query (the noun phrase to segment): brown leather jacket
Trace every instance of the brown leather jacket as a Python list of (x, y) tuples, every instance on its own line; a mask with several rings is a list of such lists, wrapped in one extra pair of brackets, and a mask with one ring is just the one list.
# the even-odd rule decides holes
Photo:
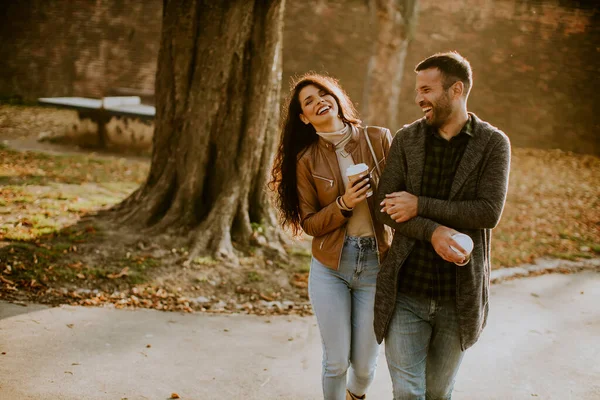
[[(317, 142), (309, 147), (299, 158), (297, 166), (297, 178), (301, 225), (306, 234), (313, 236), (312, 247), (312, 254), (318, 261), (332, 269), (338, 268), (346, 232), (346, 224), (350, 216), (343, 214), (336, 202), (336, 198), (344, 194), (345, 189), (334, 146), (322, 137)], [(380, 178), (373, 157), (366, 140), (363, 127), (352, 126), (352, 139), (345, 145), (345, 150), (351, 154), (355, 164), (364, 163), (368, 165), (371, 176), (371, 184), (375, 190)], [(382, 208), (376, 203), (375, 196), (369, 196), (368, 202), (379, 253), (379, 263), (383, 261), (390, 247), (392, 236), (392, 229), (380, 222), (376, 215)], [(368, 127), (367, 131), (381, 171), (385, 168), (386, 157), (393, 139), (388, 128)]]

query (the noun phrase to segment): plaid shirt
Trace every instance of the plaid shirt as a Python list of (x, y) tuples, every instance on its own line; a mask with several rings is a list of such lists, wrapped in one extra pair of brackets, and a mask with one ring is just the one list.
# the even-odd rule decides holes
[[(417, 240), (413, 249), (400, 270), (398, 290), (403, 293), (407, 293), (419, 296), (435, 297), (439, 300), (453, 299), (456, 294), (456, 265), (441, 258), (435, 251), (431, 243), (426, 241)], [(472, 128), (471, 117), (469, 119), (459, 134), (447, 141), (437, 134), (437, 129), (429, 128), (426, 140), (426, 152), (421, 189), (422, 196), (445, 200), (448, 199), (456, 171), (472, 134)]]

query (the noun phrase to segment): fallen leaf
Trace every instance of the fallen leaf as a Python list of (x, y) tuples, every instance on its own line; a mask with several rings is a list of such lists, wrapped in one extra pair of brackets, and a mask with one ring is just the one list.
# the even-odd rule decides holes
[(68, 265), (68, 267), (76, 269), (80, 269), (82, 267), (83, 263), (81, 262), (76, 262), (78, 263), (73, 263)]
[(84, 274), (82, 273), (78, 273), (76, 276), (80, 279), (84, 279), (86, 278)]
[(261, 294), (260, 292), (259, 297), (262, 299), (266, 301), (274, 301), (274, 298), (273, 298), (262, 293)]
[(8, 279), (7, 279), (0, 275), (0, 281), (1, 281), (8, 284), (13, 285), (14, 285), (16, 284), (12, 281)]
[(308, 287), (308, 283), (300, 281), (298, 281), (294, 280), (293, 282), (292, 280), (292, 285), (298, 288), (306, 288)]
[(291, 284), (296, 287), (301, 288), (303, 289), (308, 287), (308, 273), (304, 273), (300, 274), (299, 273), (295, 273), (292, 280)]
[(109, 274), (106, 276), (110, 279), (115, 279), (120, 278), (124, 276), (128, 275), (128, 273), (129, 267), (125, 267), (117, 274)]
[(172, 393), (171, 395), (171, 399), (178, 399), (181, 397), (176, 393)]
[(67, 327), (72, 328), (74, 327), (74, 324), (66, 324)]

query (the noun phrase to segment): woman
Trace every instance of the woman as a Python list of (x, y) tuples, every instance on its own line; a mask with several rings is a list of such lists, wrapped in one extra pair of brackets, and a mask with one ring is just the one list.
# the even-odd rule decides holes
[[(389, 129), (375, 127), (363, 128), (352, 102), (334, 79), (316, 74), (307, 74), (297, 80), (291, 91), (278, 150), (273, 168), (271, 185), (276, 189), (277, 204), (283, 224), (298, 234), (301, 230), (313, 237), (309, 289), (310, 300), (316, 316), (323, 344), (322, 383), (325, 400), (363, 399), (374, 377), (377, 362), (378, 346), (373, 329), (373, 310), (376, 279), (380, 263), (387, 253), (391, 240), (391, 231), (375, 218), (378, 209), (372, 196), (366, 197), (379, 179), (392, 138)], [(360, 163), (367, 163), (370, 179), (360, 180), (354, 185), (349, 184), (345, 172), (347, 167)]]

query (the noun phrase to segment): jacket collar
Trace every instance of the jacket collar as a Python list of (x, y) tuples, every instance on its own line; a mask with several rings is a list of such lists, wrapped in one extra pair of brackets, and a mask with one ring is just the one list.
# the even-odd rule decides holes
[[(469, 141), (457, 169), (450, 193), (449, 200), (454, 198), (471, 173), (476, 167), (484, 155), (484, 151), (491, 136), (488, 130), (484, 128), (484, 124), (474, 113), (469, 113), (470, 119), (470, 124), (469, 129), (471, 133)], [(417, 196), (421, 195), (421, 184), (423, 175), (425, 158), (425, 140), (428, 133), (428, 127), (425, 122), (425, 118), (422, 118), (413, 125), (414, 132), (411, 136), (412, 139), (404, 141), (403, 145), (406, 156), (410, 161), (411, 168), (409, 169), (408, 178), (410, 185), (409, 189), (413, 194)]]
[(458, 192), (472, 172), (477, 166), (483, 157), (488, 143), (492, 135), (490, 130), (486, 129), (486, 125), (473, 113), (469, 113), (471, 120), (471, 129), (472, 135), (469, 141), (456, 171), (449, 198), (450, 201), (455, 197)]
[[(358, 140), (360, 132), (360, 128), (350, 123), (350, 129), (352, 130), (352, 134), (351, 138), (344, 148), (345, 151), (349, 153), (353, 152), (356, 148), (358, 144)], [(335, 151), (335, 145), (334, 145), (328, 141), (321, 137), (320, 136), (317, 142), (320, 148), (333, 152)]]

